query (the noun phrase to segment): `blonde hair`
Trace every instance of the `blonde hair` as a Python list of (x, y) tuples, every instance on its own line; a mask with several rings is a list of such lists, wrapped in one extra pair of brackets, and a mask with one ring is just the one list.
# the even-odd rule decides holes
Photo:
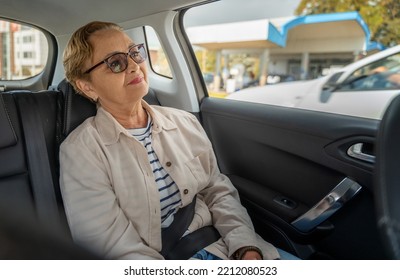
[(114, 23), (109, 22), (93, 21), (83, 26), (74, 32), (71, 37), (64, 51), (63, 56), (63, 62), (66, 78), (71, 84), (77, 92), (81, 92), (80, 91), (76, 84), (77, 79), (88, 78), (88, 74), (84, 73), (85, 69), (84, 68), (86, 61), (92, 57), (93, 51), (93, 47), (89, 41), (90, 37), (96, 32), (102, 30), (113, 29), (123, 31), (123, 29), (118, 25)]

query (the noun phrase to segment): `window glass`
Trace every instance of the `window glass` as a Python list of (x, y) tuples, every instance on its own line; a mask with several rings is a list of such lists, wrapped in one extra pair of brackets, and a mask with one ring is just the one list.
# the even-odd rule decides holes
[(160, 75), (172, 78), (172, 72), (166, 55), (158, 37), (154, 29), (150, 26), (146, 26), (145, 28), (147, 43), (149, 54), (149, 60), (152, 70), (156, 73)]
[(400, 55), (398, 52), (397, 54), (390, 56), (367, 65), (361, 68), (356, 71), (348, 78), (344, 84), (343, 89), (352, 90), (357, 90), (400, 89)]
[(24, 25), (3, 20), (0, 20), (0, 76), (2, 80), (19, 80), (28, 78), (36, 75), (43, 71), (45, 65), (48, 57), (48, 44), (44, 35), (40, 30)]
[[(392, 45), (400, 50), (400, 46), (396, 46), (400, 40), (400, 29), (395, 36), (387, 36), (379, 32), (371, 13), (376, 7), (369, 1), (357, 4), (362, 6), (359, 10), (344, 1), (339, 9), (333, 6), (328, 9), (317, 6), (311, 8), (313, 1), (263, 0), (248, 0), (244, 9), (241, 0), (219, 1), (191, 8), (185, 14), (183, 23), (188, 37), (192, 45), (210, 97), (267, 104), (369, 118), (380, 119), (392, 98), (399, 93), (399, 55), (388, 54), (386, 58), (375, 58), (377, 53), (387, 52)], [(356, 64), (359, 70), (354, 72)], [(311, 4), (304, 6), (305, 1)]]

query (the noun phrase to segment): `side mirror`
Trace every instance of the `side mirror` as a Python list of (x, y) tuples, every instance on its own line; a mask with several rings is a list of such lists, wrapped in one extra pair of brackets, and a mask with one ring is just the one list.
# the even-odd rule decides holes
[(323, 85), (322, 90), (324, 92), (329, 91), (327, 92), (332, 92), (338, 89), (339, 87), (340, 89), (341, 83), (329, 83), (329, 80), (327, 83)]
[(323, 103), (327, 103), (331, 96), (333, 92), (334, 92), (340, 88), (341, 88), (342, 85), (343, 84), (338, 82), (339, 78), (342, 76), (343, 72), (338, 72), (334, 74), (333, 74), (323, 86), (322, 89), (320, 96), (320, 102)]
[(320, 102), (323, 103), (327, 103), (334, 92), (340, 86), (336, 85), (331, 85), (325, 84), (322, 89), (322, 90), (320, 94)]

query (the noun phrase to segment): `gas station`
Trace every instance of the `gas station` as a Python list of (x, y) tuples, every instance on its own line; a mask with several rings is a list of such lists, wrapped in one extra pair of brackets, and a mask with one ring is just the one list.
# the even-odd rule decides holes
[(336, 13), (249, 21), (190, 27), (186, 30), (190, 40), (196, 51), (215, 51), (214, 87), (219, 88), (221, 83), (227, 83), (229, 78), (236, 75), (236, 84), (239, 77), (239, 87), (243, 86), (243, 81), (246, 69), (237, 65), (230, 65), (231, 56), (245, 54), (254, 58), (257, 63), (257, 82), (261, 85), (275, 82), (271, 80), (274, 75), (289, 77), (295, 80), (303, 80), (315, 78), (325, 75), (334, 70), (359, 59), (383, 49), (383, 46), (370, 40), (371, 35), (367, 25), (358, 12)]

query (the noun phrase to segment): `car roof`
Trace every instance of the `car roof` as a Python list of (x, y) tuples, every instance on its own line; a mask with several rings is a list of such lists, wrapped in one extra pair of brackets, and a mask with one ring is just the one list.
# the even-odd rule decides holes
[(79, 27), (93, 20), (110, 21), (120, 24), (127, 21), (164, 11), (181, 9), (190, 6), (209, 1), (199, 0), (117, 0), (114, 1), (106, 0), (34, 0), (5, 0), (1, 2), (0, 17), (7, 18), (31, 24), (49, 31), (56, 36), (70, 34)]

